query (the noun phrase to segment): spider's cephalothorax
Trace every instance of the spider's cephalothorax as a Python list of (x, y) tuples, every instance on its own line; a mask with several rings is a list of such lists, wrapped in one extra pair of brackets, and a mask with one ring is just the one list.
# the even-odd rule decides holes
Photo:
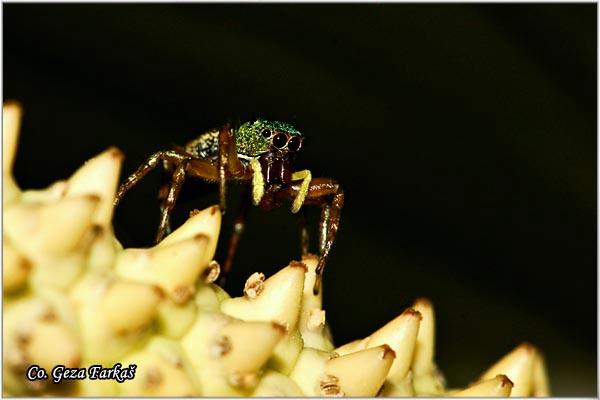
[[(236, 149), (238, 158), (242, 164), (247, 165), (255, 158), (260, 163), (263, 177), (266, 185), (281, 184), (290, 185), (293, 171), (292, 166), (296, 153), (302, 148), (304, 139), (303, 135), (291, 125), (276, 121), (268, 121), (259, 119), (253, 122), (246, 122), (234, 131)], [(214, 160), (218, 159), (219, 139), (219, 130), (204, 133), (186, 145), (186, 151), (200, 158)]]
[[(161, 202), (161, 220), (156, 238), (157, 242), (170, 232), (169, 218), (186, 174), (219, 183), (221, 211), (226, 211), (226, 181), (232, 179), (250, 183), (251, 195), (245, 197), (236, 221), (223, 271), (225, 275), (230, 269), (240, 236), (243, 231), (249, 200), (266, 211), (272, 209), (287, 199), (292, 201), (291, 213), (298, 213), (304, 204), (316, 204), (322, 207), (319, 235), (319, 251), (320, 255), (314, 291), (318, 291), (321, 274), (337, 232), (344, 195), (339, 183), (327, 178), (313, 178), (309, 170), (294, 171), (293, 164), (296, 155), (304, 143), (304, 137), (294, 126), (281, 122), (258, 119), (233, 129), (228, 125), (220, 129), (207, 132), (190, 141), (185, 147), (155, 153), (121, 184), (115, 202), (119, 202), (125, 193), (162, 160), (165, 169), (173, 174), (171, 184), (158, 191)], [(305, 227), (303, 213), (299, 213), (301, 229), (301, 246), (303, 255), (308, 253), (308, 235)]]

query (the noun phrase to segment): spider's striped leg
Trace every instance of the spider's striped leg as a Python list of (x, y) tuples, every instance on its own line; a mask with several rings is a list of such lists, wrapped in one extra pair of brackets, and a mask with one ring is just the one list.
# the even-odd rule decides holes
[(225, 214), (226, 208), (226, 190), (227, 180), (229, 176), (237, 176), (243, 173), (245, 169), (238, 157), (234, 134), (230, 126), (231, 125), (226, 125), (220, 129), (219, 134), (218, 174), (219, 188), (219, 195), (221, 212)]
[(331, 206), (328, 204), (323, 204), (322, 206), (319, 227), (319, 254), (323, 254), (326, 244), (328, 234), (329, 222), (331, 215)]
[(170, 217), (172, 211), (182, 186), (185, 179), (187, 162), (183, 161), (175, 169), (173, 173), (171, 185), (169, 191), (162, 204), (161, 209), (161, 217), (155, 241), (157, 243), (161, 241), (167, 233), (167, 228), (169, 227)]
[[(328, 258), (338, 230), (341, 213), (344, 203), (344, 193), (340, 185), (332, 179), (324, 178), (316, 178), (311, 181), (306, 194), (305, 202), (308, 204), (315, 204), (324, 206), (321, 216), (320, 237), (320, 244), (321, 250), (318, 264), (316, 270), (317, 277), (313, 290), (314, 293), (319, 293), (323, 270), (326, 262)], [(286, 197), (292, 200), (296, 199), (302, 189), (300, 184), (293, 184), (291, 187), (281, 193), (280, 197)]]
[(114, 201), (116, 207), (124, 196), (126, 192), (139, 182), (145, 175), (156, 167), (161, 160), (165, 160), (173, 163), (177, 165), (191, 157), (183, 152), (181, 152), (175, 150), (161, 151), (155, 153), (148, 158), (144, 164), (143, 164), (120, 185)]
[[(165, 204), (164, 204), (170, 190), (170, 182), (165, 182), (160, 186), (158, 195), (158, 199), (160, 203), (159, 208), (160, 206), (160, 214), (162, 215), (165, 209)], [(171, 232), (172, 231), (170, 221), (167, 221), (167, 223), (165, 229), (165, 236), (168, 236)]]

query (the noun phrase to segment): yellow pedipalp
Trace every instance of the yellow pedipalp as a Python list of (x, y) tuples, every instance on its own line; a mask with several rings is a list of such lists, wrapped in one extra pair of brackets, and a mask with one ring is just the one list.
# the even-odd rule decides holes
[(294, 172), (292, 175), (292, 181), (302, 180), (302, 183), (300, 185), (299, 191), (293, 203), (291, 211), (293, 213), (297, 213), (303, 204), (306, 197), (312, 176), (310, 170), (301, 170), (303, 171)]
[(258, 205), (260, 202), (264, 194), (264, 178), (262, 174), (262, 169), (258, 159), (250, 159), (250, 166), (253, 171), (252, 184), (252, 191), (253, 201), (254, 205)]

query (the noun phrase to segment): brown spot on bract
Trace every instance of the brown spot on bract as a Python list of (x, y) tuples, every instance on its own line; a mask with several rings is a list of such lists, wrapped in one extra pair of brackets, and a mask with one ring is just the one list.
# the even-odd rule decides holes
[(32, 263), (26, 258), (22, 256), (21, 257), (19, 263), (19, 268), (25, 271), (30, 271), (32, 268)]
[(535, 346), (528, 342), (524, 342), (518, 347), (530, 353), (536, 352), (537, 350), (537, 348)]
[(211, 216), (218, 212), (219, 210), (219, 206), (217, 205), (213, 205), (210, 210), (210, 214)]
[(253, 372), (242, 372), (236, 371), (229, 375), (228, 381), (231, 385), (235, 387), (240, 387), (244, 388), (253, 386), (256, 382), (258, 378), (257, 374)]
[(151, 285), (152, 289), (156, 295), (162, 299), (164, 299), (166, 296), (165, 292), (161, 287), (156, 285)]
[(180, 286), (176, 287), (171, 296), (174, 301), (178, 303), (183, 303), (190, 299), (193, 293), (193, 289), (191, 287), (181, 285), (183, 286)]
[(124, 155), (122, 151), (116, 147), (112, 146), (107, 151), (109, 155), (113, 158), (120, 160), (124, 159)]
[(196, 209), (194, 209), (189, 212), (189, 218), (191, 218), (200, 213), (200, 210)]
[(303, 262), (299, 261), (292, 261), (289, 263), (289, 267), (296, 268), (301, 268), (307, 271), (307, 267)]
[(198, 235), (197, 233), (194, 237), (193, 236), (194, 240), (201, 242), (199, 241), (207, 241), (209, 238), (206, 234), (200, 233)]
[(318, 331), (324, 327), (325, 323), (325, 311), (321, 309), (312, 309), (309, 314), (307, 324), (307, 328), (312, 331)]
[(20, 332), (16, 334), (16, 340), (18, 347), (22, 348), (24, 347), (30, 342), (31, 338), (31, 334), (30, 334), (26, 332)]
[(418, 319), (421, 320), (422, 320), (422, 316), (420, 312), (412, 308), (407, 308), (403, 313), (403, 315), (407, 315), (420, 318)]
[(79, 356), (74, 358), (67, 363), (67, 367), (70, 368), (78, 368), (81, 363), (81, 359)]
[(183, 367), (183, 362), (181, 358), (180, 357), (176, 357), (173, 361), (173, 366), (178, 369), (182, 369)]
[(232, 344), (230, 338), (225, 335), (220, 335), (211, 343), (209, 349), (209, 353), (210, 357), (215, 359), (222, 357), (226, 355), (230, 352), (232, 348)]
[(285, 334), (287, 331), (286, 327), (283, 325), (276, 322), (272, 322), (272, 327), (277, 331), (282, 334)]
[(57, 316), (53, 310), (47, 310), (47, 311), (43, 313), (40, 317), (40, 320), (46, 322), (53, 322), (57, 320)]
[(99, 202), (101, 199), (99, 195), (95, 194), (87, 194), (85, 197), (91, 201), (94, 202)]
[(383, 345), (382, 346), (382, 353), (380, 354), (380, 358), (383, 360), (389, 357), (395, 358), (396, 357), (396, 353), (394, 351), (389, 345), (385, 344)]
[(508, 385), (513, 388), (514, 384), (506, 375), (499, 375), (496, 377), (500, 377), (502, 381), (501, 382), (501, 386), (504, 387)]
[(145, 383), (148, 388), (153, 388), (158, 386), (162, 383), (163, 379), (163, 375), (162, 374), (158, 368), (150, 368), (147, 372), (145, 376)]

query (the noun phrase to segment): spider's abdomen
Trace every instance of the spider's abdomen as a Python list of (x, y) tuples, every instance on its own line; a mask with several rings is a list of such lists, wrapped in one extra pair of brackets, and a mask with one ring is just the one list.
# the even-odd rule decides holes
[(204, 159), (208, 159), (212, 160), (217, 158), (218, 154), (219, 132), (218, 130), (214, 130), (202, 134), (195, 139), (187, 143), (185, 147), (186, 151), (191, 154), (198, 158)]

